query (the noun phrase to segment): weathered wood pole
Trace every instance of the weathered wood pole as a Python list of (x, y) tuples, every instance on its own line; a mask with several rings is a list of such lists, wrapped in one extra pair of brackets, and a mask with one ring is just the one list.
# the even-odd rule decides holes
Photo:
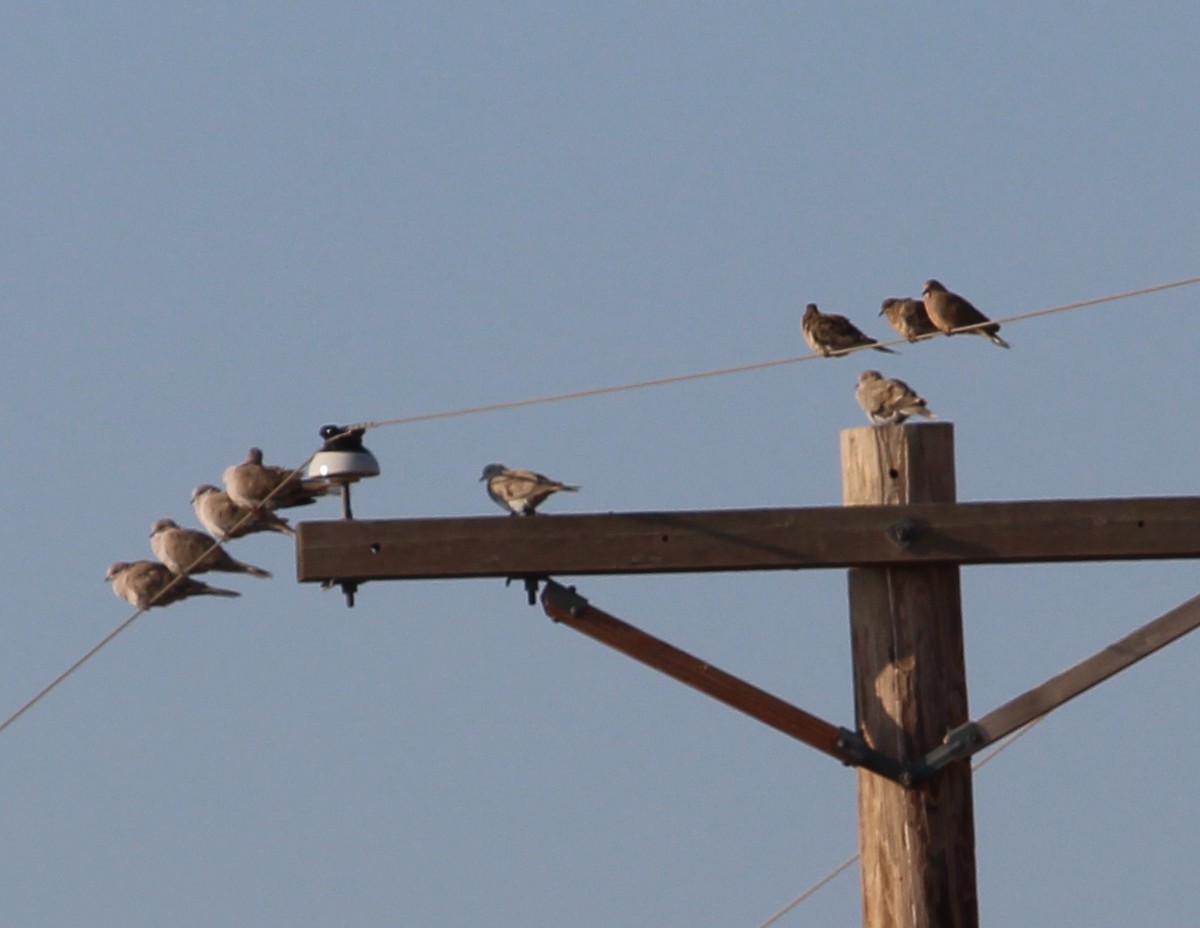
[[(959, 571), (954, 565), (851, 568), (848, 573), (857, 725), (870, 746), (901, 761), (915, 761), (941, 742), (946, 732), (969, 720), (964, 660)], [(978, 928), (971, 770), (966, 761), (955, 763), (914, 788), (907, 788), (867, 771), (859, 770), (859, 816), (864, 928)], [(956, 502), (952, 425), (938, 423), (849, 429), (840, 435), (846, 505)], [(921, 537), (901, 522), (893, 532), (894, 543), (919, 545)]]

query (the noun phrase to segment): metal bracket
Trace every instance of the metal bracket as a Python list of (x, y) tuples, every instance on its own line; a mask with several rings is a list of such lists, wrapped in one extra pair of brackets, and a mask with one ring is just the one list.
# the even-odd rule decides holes
[(844, 755), (843, 764), (862, 767), (893, 781), (907, 788), (913, 786), (917, 780), (913, 766), (899, 761), (870, 747), (859, 733), (841, 727), (837, 745)]
[(521, 577), (510, 577), (506, 578), (505, 583), (506, 588), (516, 580), (521, 580), (527, 595), (527, 601), (530, 606), (537, 605), (538, 588), (540, 584), (549, 580), (549, 578), (544, 576), (525, 576)]
[(547, 585), (543, 595), (545, 599), (557, 608), (568, 613), (573, 618), (578, 618), (589, 605), (589, 601), (577, 592), (575, 587), (562, 587), (556, 584)]
[(947, 734), (942, 745), (931, 750), (914, 768), (915, 783), (929, 778), (945, 767), (957, 761), (969, 758), (986, 742), (986, 733), (976, 722), (968, 722), (954, 729)]

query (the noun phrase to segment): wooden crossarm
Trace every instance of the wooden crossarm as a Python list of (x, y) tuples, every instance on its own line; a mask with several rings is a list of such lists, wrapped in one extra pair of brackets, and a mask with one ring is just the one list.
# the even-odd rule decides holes
[(434, 519), (348, 520), (299, 523), (297, 537), (298, 578), (302, 581), (408, 579), (769, 570), (942, 563), (972, 564), (1200, 557), (1200, 497), (1011, 502), (937, 503), (763, 509)]

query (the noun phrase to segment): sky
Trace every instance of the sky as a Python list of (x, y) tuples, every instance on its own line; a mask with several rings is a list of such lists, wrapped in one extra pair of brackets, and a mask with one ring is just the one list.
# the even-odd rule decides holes
[[(259, 445), (270, 462), (295, 466), (317, 448), (319, 426), (424, 414), (807, 354), (798, 319), (808, 301), (888, 337), (878, 305), (936, 276), (995, 319), (1200, 275), (1199, 8), (1181, 4), (1045, 4), (311, 3), (48, 3), (8, 8), (0, 35), (3, 342), (5, 647), (0, 652), (0, 716), (7, 717), (132, 613), (103, 582), (110, 562), (148, 557), (150, 524), (166, 516), (194, 526), (189, 494)], [(500, 580), (366, 583), (351, 611), (338, 594), (295, 582), (295, 546), (274, 534), (232, 542), (230, 553), (275, 572), (274, 579), (208, 576), (240, 599), (194, 599), (145, 614), (0, 735), (5, 923), (24, 926), (533, 925), (755, 927), (858, 850), (854, 771), (553, 623)], [(909, 381), (955, 429), (959, 499), (996, 500), (1194, 495), (1200, 443), (1195, 426), (1198, 285), (1005, 325), (1009, 352), (967, 335), (861, 355), (530, 408), (375, 429), (366, 436), (384, 471), (354, 492), (359, 518), (505, 516), (484, 496), (478, 473), (495, 460), (583, 485), (545, 504), (545, 513), (839, 505), (839, 432), (866, 424), (852, 391), (866, 366)], [(1200, 808), (1195, 799), (1198, 636), (1184, 639), (1051, 715), (975, 776), (975, 805), (981, 924), (1195, 924)], [(853, 725), (845, 572), (791, 573), (569, 578), (594, 604), (839, 725)], [(972, 715), (979, 716), (1196, 594), (1196, 566), (1179, 562), (964, 568), (963, 603)], [(862, 904), (856, 867), (780, 919), (780, 926), (854, 924)], [(331, 500), (289, 515), (293, 521), (341, 517)]]

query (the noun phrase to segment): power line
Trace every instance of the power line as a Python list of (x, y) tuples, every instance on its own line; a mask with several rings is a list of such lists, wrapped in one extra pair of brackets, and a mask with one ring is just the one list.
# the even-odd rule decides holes
[(848, 869), (859, 860), (860, 854), (856, 853), (811, 886), (798, 896), (759, 925), (757, 928), (768, 928), (773, 925), (799, 905), (804, 902), (842, 873)]
[[(198, 565), (213, 551), (220, 547), (220, 541), (214, 539), (214, 543), (196, 557), (182, 573), (178, 574), (153, 596), (146, 606), (138, 609), (16, 710), (0, 723), (0, 735), (5, 730), (135, 622), (176, 586), (189, 577), (194, 568)], [(261, 502), (265, 506), (286, 484), (304, 470), (314, 455), (310, 455), (307, 459), (289, 473)], [(226, 534), (232, 534), (255, 515), (256, 510), (250, 508), (230, 528)]]
[[(527, 407), (742, 373), (822, 359), (822, 355), (812, 353), (803, 355), (646, 380), (523, 399), (359, 423), (349, 428), (373, 429)], [(1018, 314), (954, 329), (954, 333), (968, 333), (987, 326), (1011, 323), (1199, 283), (1200, 275), (1172, 282)], [(865, 345), (839, 352), (839, 357), (870, 348), (909, 344), (907, 339), (898, 338), (873, 345)], [(941, 333), (918, 336), (914, 341), (937, 338)]]
[[(89, 650), (21, 706), (0, 724), (0, 734), (64, 681), (141, 616), (147, 609), (139, 609), (93, 646)], [(169, 589), (182, 580), (180, 575), (156, 595), (150, 606)]]

